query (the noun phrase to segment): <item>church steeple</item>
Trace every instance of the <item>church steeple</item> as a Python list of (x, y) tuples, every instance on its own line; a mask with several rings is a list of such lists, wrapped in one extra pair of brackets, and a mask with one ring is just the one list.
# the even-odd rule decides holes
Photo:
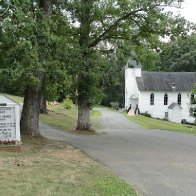
[(130, 57), (127, 62), (125, 68), (125, 69), (130, 68), (133, 70), (133, 73), (135, 77), (141, 77), (141, 70), (142, 66), (138, 60), (138, 58), (135, 52), (136, 51), (131, 51), (131, 53)]

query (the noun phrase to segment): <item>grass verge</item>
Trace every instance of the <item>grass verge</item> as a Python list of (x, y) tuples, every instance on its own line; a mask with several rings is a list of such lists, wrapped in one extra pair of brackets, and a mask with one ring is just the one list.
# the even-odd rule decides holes
[(181, 124), (177, 123), (170, 122), (162, 120), (151, 118), (140, 115), (132, 116), (127, 116), (127, 114), (124, 114), (129, 120), (138, 124), (145, 128), (154, 129), (168, 130), (172, 131), (176, 131), (188, 133), (196, 134), (196, 126), (190, 125)]
[(1, 178), (0, 182), (0, 195), (5, 196), (10, 195), (14, 196), (25, 195), (43, 195), (47, 196), (64, 195), (78, 195), (82, 196), (91, 195), (125, 195), (129, 196), (131, 195), (135, 196), (136, 194), (132, 187), (131, 187), (125, 182), (116, 176), (112, 174), (109, 170), (93, 160), (89, 158), (82, 152), (72, 147), (60, 142), (57, 142), (44, 139), (31, 139), (23, 138), (23, 143), (21, 153), (16, 153), (0, 152), (0, 174)]
[(73, 107), (69, 110), (65, 109), (63, 105), (61, 104), (54, 106), (48, 106), (48, 110), (49, 110), (48, 114), (41, 114), (40, 116), (40, 120), (48, 124), (56, 126), (63, 129), (63, 130), (70, 131), (74, 130), (76, 126), (77, 112), (77, 108), (75, 107)]
[[(74, 105), (70, 110), (65, 109), (62, 103), (58, 105), (54, 106), (48, 106), (48, 110), (49, 110), (48, 114), (41, 114), (40, 116), (40, 120), (48, 124), (56, 126), (63, 129), (64, 130), (68, 131), (72, 131), (75, 130), (77, 121), (77, 109)], [(97, 129), (98, 128), (98, 124), (96, 122), (96, 118), (100, 117), (101, 115), (101, 113), (99, 111), (95, 110), (91, 110), (91, 121), (93, 125), (93, 129)]]

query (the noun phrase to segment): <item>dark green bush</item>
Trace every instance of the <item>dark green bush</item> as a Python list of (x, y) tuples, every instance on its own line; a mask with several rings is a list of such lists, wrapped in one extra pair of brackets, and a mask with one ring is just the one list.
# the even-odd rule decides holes
[(141, 113), (139, 114), (147, 117), (151, 117), (151, 113), (150, 115), (147, 111), (145, 113)]

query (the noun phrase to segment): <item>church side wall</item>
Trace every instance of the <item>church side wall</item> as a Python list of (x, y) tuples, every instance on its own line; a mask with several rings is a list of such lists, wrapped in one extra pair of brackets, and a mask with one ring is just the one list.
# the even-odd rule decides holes
[[(179, 92), (140, 92), (139, 101), (139, 108), (141, 113), (143, 113), (148, 112), (152, 117), (157, 118), (161, 118), (161, 119), (165, 118), (165, 112), (168, 112), (168, 106), (173, 103), (177, 103), (177, 97)], [(195, 120), (195, 118), (191, 117), (189, 113), (190, 101), (190, 92), (184, 92), (182, 93), (181, 94), (181, 98), (182, 102), (181, 107), (183, 108), (182, 111), (182, 119), (186, 119), (189, 122), (194, 122)], [(154, 105), (150, 105), (150, 94), (153, 93), (154, 93)], [(164, 105), (164, 94), (167, 93), (168, 97), (168, 105)]]

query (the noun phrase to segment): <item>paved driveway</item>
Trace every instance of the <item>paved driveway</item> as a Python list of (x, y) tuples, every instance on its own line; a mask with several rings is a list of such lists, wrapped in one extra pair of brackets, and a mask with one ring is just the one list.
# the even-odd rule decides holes
[(42, 135), (52, 139), (62, 140), (80, 149), (92, 157), (105, 165), (111, 169), (117, 174), (123, 178), (128, 182), (135, 186), (136, 190), (142, 195), (159, 196), (196, 196), (196, 135), (186, 134), (175, 132), (156, 130), (147, 130), (129, 121), (119, 113), (101, 109), (102, 115), (100, 121), (102, 134), (88, 136), (66, 133), (42, 123), (40, 125)]

